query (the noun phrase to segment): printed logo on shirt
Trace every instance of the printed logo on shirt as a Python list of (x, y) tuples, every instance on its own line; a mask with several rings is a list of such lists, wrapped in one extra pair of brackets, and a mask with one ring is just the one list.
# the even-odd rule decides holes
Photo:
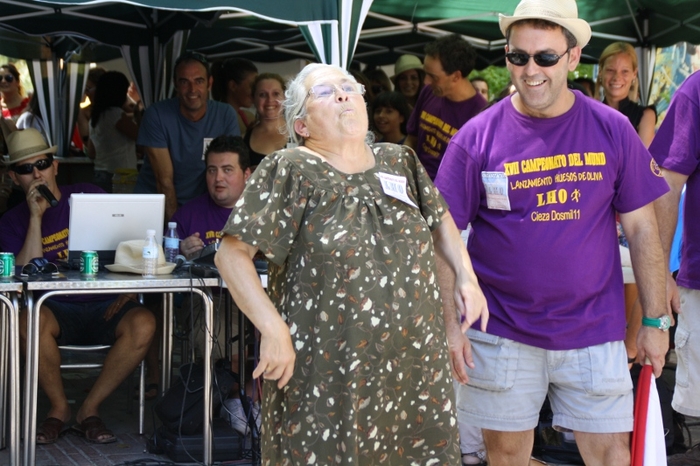
[(205, 237), (204, 241), (205, 245), (208, 245), (213, 243), (219, 240), (223, 237), (223, 232), (221, 231), (216, 231), (210, 230), (205, 232)]
[(420, 116), (420, 121), (419, 125), (426, 133), (422, 148), (425, 153), (433, 157), (437, 158), (441, 157), (444, 152), (447, 145), (459, 128), (455, 128), (438, 117), (423, 110)]
[(67, 240), (69, 232), (68, 227), (62, 230), (45, 237), (42, 237), (42, 251), (45, 256), (53, 251), (57, 251), (57, 259), (66, 259), (68, 255), (67, 244)]
[[(504, 163), (504, 172), (508, 178), (508, 187), (511, 192), (529, 189), (537, 190), (534, 197), (535, 205), (529, 216), (531, 221), (536, 222), (563, 221), (581, 220), (581, 209), (576, 208), (585, 196), (590, 182), (600, 182), (604, 180), (604, 172), (602, 168), (607, 165), (607, 159), (604, 152), (590, 152), (576, 153), (550, 155), (530, 158), (518, 161)], [(517, 177), (520, 179), (513, 179), (517, 175), (528, 175)]]
[(650, 164), (650, 167), (653, 174), (658, 177), (663, 177), (663, 173), (662, 173), (661, 169), (652, 157)]

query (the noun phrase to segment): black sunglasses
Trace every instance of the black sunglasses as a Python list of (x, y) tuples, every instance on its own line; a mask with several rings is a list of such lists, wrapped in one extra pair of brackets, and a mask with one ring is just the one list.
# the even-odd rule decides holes
[(21, 272), (21, 276), (26, 277), (33, 276), (41, 274), (49, 274), (53, 276), (57, 276), (59, 272), (57, 265), (48, 261), (47, 259), (38, 257), (32, 259), (26, 264), (22, 267)]
[(36, 166), (39, 171), (43, 171), (47, 169), (51, 166), (54, 158), (50, 156), (39, 160), (33, 163), (19, 164), (12, 165), (10, 168), (16, 173), (20, 175), (24, 175), (31, 174)]
[(12, 74), (8, 74), (3, 76), (1, 74), (0, 77), (0, 81), (4, 80), (3, 79), (8, 83), (12, 83), (15, 79), (15, 78)]
[(518, 66), (525, 66), (531, 57), (532, 57), (537, 65), (541, 67), (550, 67), (556, 65), (562, 57), (570, 52), (571, 48), (568, 48), (563, 54), (559, 55), (551, 53), (539, 53), (532, 55), (522, 52), (507, 52), (505, 55), (507, 60), (512, 64)]

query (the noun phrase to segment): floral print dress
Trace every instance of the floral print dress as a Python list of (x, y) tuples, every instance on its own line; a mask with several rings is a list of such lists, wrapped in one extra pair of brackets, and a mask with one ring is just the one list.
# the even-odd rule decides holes
[[(289, 326), (296, 355), (295, 373), (286, 387), (280, 391), (275, 383), (265, 382), (262, 406), (262, 452), (264, 465), (348, 464), (427, 465), (461, 464), (452, 383), (431, 234), (446, 211), (446, 205), (411, 149), (388, 143), (371, 145), (376, 161), (374, 168), (358, 174), (343, 174), (320, 159), (299, 149), (281, 150), (264, 159), (250, 179), (223, 231), (260, 249), (270, 261), (268, 293)], [(406, 179), (407, 200), (400, 200), (385, 193), (381, 173)]]

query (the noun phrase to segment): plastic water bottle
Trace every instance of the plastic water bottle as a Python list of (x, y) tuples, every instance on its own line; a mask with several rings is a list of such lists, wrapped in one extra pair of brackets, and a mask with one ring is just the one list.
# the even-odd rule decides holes
[(156, 276), (158, 253), (158, 248), (155, 237), (155, 230), (149, 229), (147, 231), (145, 243), (143, 249), (143, 267), (142, 276), (145, 278), (153, 278)]
[(177, 222), (169, 222), (167, 231), (166, 235), (164, 239), (164, 247), (165, 261), (169, 263), (177, 263), (177, 256), (179, 253), (179, 239), (177, 231)]

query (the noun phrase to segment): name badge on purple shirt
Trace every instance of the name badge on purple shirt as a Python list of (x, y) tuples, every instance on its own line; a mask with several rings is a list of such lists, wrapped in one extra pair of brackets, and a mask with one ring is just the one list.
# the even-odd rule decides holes
[(508, 182), (506, 174), (503, 172), (490, 172), (482, 171), (481, 175), (485, 190), (487, 199), (487, 206), (489, 209), (510, 211), (511, 209), (508, 194)]

